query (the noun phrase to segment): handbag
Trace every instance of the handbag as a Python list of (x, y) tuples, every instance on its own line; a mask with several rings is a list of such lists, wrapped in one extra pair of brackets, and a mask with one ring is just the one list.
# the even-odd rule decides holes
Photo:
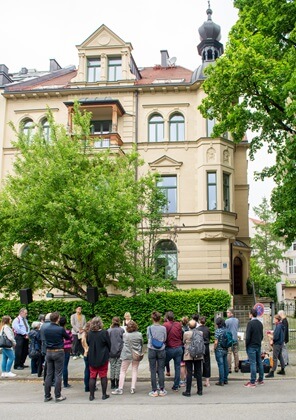
[(12, 341), (7, 338), (7, 337), (3, 330), (0, 336), (0, 348), (12, 348)]
[(164, 342), (157, 339), (152, 336), (151, 328), (149, 326), (149, 331), (151, 338), (151, 342), (152, 346), (156, 349), (161, 349), (162, 345), (163, 347)]
[(40, 357), (41, 353), (41, 351), (36, 349), (33, 349), (33, 350), (29, 352), (29, 358), (34, 359), (38, 359)]

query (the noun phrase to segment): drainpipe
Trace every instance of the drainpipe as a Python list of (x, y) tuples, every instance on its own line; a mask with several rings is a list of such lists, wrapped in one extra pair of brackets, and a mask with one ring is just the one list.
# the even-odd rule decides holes
[[(139, 117), (138, 106), (139, 106), (138, 89), (135, 93), (135, 148), (137, 153), (138, 151), (138, 121)], [(138, 180), (138, 161), (136, 162), (135, 179)]]

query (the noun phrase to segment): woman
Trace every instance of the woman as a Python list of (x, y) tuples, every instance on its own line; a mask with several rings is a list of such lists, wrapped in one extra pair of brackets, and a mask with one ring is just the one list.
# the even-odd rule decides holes
[(285, 311), (283, 310), (279, 310), (278, 313), (282, 320), (282, 324), (284, 327), (284, 344), (282, 350), (282, 355), (284, 360), (285, 366), (289, 364), (289, 358), (287, 348), (287, 344), (289, 341), (289, 326)]
[[(182, 387), (186, 386), (186, 368), (184, 358), (184, 345), (183, 348), (183, 353), (180, 368), (180, 387)], [(181, 320), (182, 328), (182, 336), (184, 336), (185, 331), (189, 331), (188, 322), (189, 322), (189, 318), (187, 316), (183, 316)]]
[(127, 324), (131, 321), (132, 321), (130, 312), (125, 312), (124, 317), (123, 323), (122, 326), (124, 330), (125, 332), (126, 330)]
[(29, 356), (31, 360), (31, 374), (34, 375), (38, 374), (38, 378), (42, 376), (42, 361), (41, 344), (40, 329), (41, 323), (38, 321), (34, 321), (31, 326), (31, 330), (28, 335), (29, 337)]
[[(88, 350), (89, 348), (87, 342), (87, 335), (89, 331), (90, 325), (90, 321), (88, 321), (85, 326), (82, 335), (81, 342), (84, 352), (84, 362), (85, 366), (84, 373), (84, 382), (85, 392), (89, 392), (89, 383), (90, 375), (88, 357)], [(98, 388), (95, 388), (95, 392), (97, 389)]]
[(111, 346), (110, 338), (108, 332), (103, 329), (103, 323), (100, 317), (94, 317), (91, 321), (89, 331), (86, 339), (88, 347), (88, 359), (90, 372), (89, 389), (90, 393), (89, 400), (93, 401), (95, 397), (94, 396), (97, 376), (99, 375), (101, 381), (102, 393), (102, 400), (106, 400), (110, 396), (106, 393), (107, 389), (107, 384), (108, 382), (107, 377), (109, 357)]
[(201, 331), (196, 330), (196, 325), (197, 325), (196, 321), (192, 319), (188, 324), (189, 330), (185, 332), (183, 337), (184, 349), (184, 359), (187, 373), (186, 382), (186, 391), (183, 392), (182, 395), (187, 397), (191, 397), (192, 376), (194, 370), (194, 375), (197, 381), (197, 394), (202, 396), (202, 369), (203, 355), (193, 359), (189, 352), (189, 348), (192, 338), (193, 332), (202, 335)]
[(131, 391), (130, 389), (131, 394), (135, 394), (135, 387), (136, 385), (139, 361), (133, 360), (132, 352), (134, 351), (139, 354), (143, 353), (142, 352), (143, 346), (143, 339), (142, 335), (138, 330), (138, 326), (135, 321), (131, 321), (127, 324), (126, 331), (123, 336), (123, 348), (121, 353), (120, 358), (122, 362), (121, 367), (119, 381), (119, 386), (116, 390), (112, 391), (113, 395), (123, 395), (123, 389), (126, 373), (129, 366), (132, 362), (132, 372)]
[(196, 328), (203, 333), (205, 348), (204, 361), (202, 367), (202, 375), (205, 379), (205, 383), (204, 386), (209, 388), (210, 384), (211, 369), (210, 352), (210, 332), (209, 328), (205, 325), (207, 319), (203, 316), (199, 318), (200, 326)]
[(12, 321), (10, 317), (11, 316), (4, 316), (2, 317), (1, 326), (1, 335), (3, 332), (10, 341), (11, 341), (13, 346), (10, 348), (2, 348), (2, 372), (1, 377), (14, 377), (17, 375), (13, 373), (11, 371), (12, 364), (14, 363), (15, 357), (14, 350), (16, 343), (14, 336), (14, 334), (10, 326)]
[[(148, 346), (148, 357), (150, 370), (152, 391), (149, 394), (149, 396), (156, 397), (161, 396), (165, 396), (167, 393), (164, 387), (164, 376), (166, 356), (165, 349), (165, 343), (167, 335), (165, 326), (160, 325), (161, 314), (155, 310), (151, 315), (152, 321), (152, 325), (147, 328)], [(153, 346), (153, 339), (157, 339), (159, 342), (157, 348)], [(159, 388), (158, 392), (157, 385), (157, 376), (158, 374)]]
[(119, 377), (121, 365), (121, 361), (120, 356), (123, 346), (123, 338), (124, 330), (120, 326), (120, 321), (119, 317), (113, 317), (111, 326), (108, 331), (110, 338), (111, 343), (110, 358), (110, 369), (111, 389), (117, 389), (119, 385)]
[(73, 342), (73, 338), (71, 330), (66, 328), (67, 321), (66, 317), (62, 316), (59, 321), (59, 325), (64, 328), (67, 334), (69, 335), (70, 339), (64, 339), (64, 355), (63, 376), (63, 387), (66, 388), (71, 388), (71, 386), (68, 382), (68, 368), (71, 352)]
[(216, 325), (214, 346), (215, 356), (217, 363), (219, 371), (219, 381), (215, 383), (215, 385), (222, 386), (228, 384), (228, 374), (229, 372), (227, 359), (228, 349), (222, 348), (221, 344), (221, 340), (223, 335), (226, 330), (226, 325), (224, 319), (219, 316), (216, 320)]

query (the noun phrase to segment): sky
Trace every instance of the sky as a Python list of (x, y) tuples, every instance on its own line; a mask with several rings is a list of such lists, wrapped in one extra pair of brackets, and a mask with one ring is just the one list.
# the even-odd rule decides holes
[[(160, 63), (160, 50), (168, 50), (169, 56), (177, 58), (176, 64), (192, 70), (196, 69), (200, 65), (201, 60), (196, 47), (200, 42), (198, 29), (207, 18), (206, 11), (208, 7), (208, 0), (151, 0), (147, 1), (133, 0), (111, 0), (110, 2), (101, 0), (53, 0), (46, 2), (38, 0), (15, 0), (11, 2), (6, 1), (1, 3), (0, 43), (0, 64), (5, 64), (11, 72), (18, 72), (23, 67), (45, 70), (49, 69), (49, 59), (55, 59), (63, 67), (70, 65), (78, 66), (78, 55), (76, 45), (80, 44), (103, 24), (107, 26), (126, 42), (130, 42), (133, 47), (133, 56), (138, 67), (153, 66)], [(250, 204), (250, 217), (255, 217), (252, 208), (261, 203), (263, 196), (269, 197), (273, 184), (268, 182), (253, 182), (253, 172), (262, 168), (268, 161), (267, 154), (264, 150), (253, 162), (249, 162)], [(225, 47), (229, 30), (237, 19), (237, 11), (233, 6), (233, 0), (210, 0), (213, 21), (221, 26), (222, 42)]]

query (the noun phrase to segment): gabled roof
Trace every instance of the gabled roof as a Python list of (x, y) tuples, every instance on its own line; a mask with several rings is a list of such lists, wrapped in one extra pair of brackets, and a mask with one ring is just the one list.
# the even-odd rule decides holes
[(131, 43), (127, 43), (124, 41), (116, 34), (109, 28), (105, 25), (103, 24), (95, 31), (84, 41), (80, 45), (76, 45), (77, 48), (80, 49), (98, 47), (114, 45), (121, 46), (126, 46), (126, 44), (130, 45), (131, 49), (132, 49)]

